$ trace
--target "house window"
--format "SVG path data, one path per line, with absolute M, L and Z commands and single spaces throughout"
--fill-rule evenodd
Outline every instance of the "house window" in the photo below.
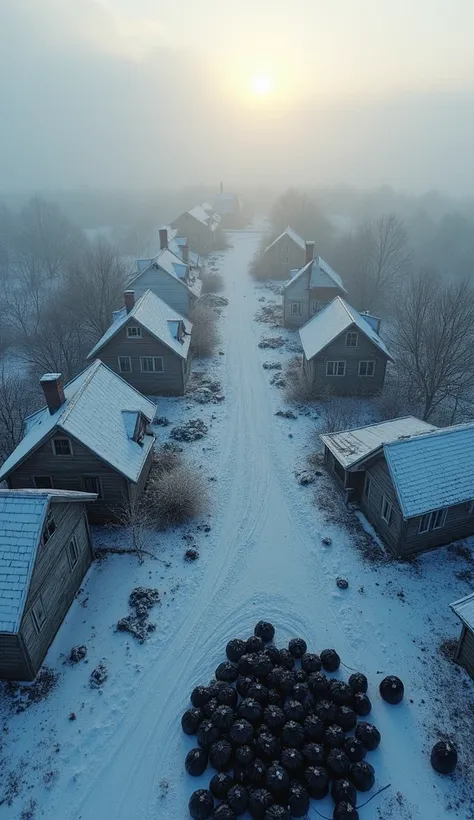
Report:
M 318 300 L 312 300 L 312 307 L 311 305 L 312 313 L 313 315 L 317 313 L 324 308 L 327 304 L 327 302 L 323 302 Z
M 358 333 L 354 331 L 351 331 L 346 333 L 346 346 L 349 347 L 356 347 L 358 343 Z
M 42 534 L 43 544 L 46 544 L 52 536 L 56 529 L 56 523 L 52 512 L 48 509 L 46 520 L 44 525 Z
M 53 488 L 53 484 L 51 476 L 34 476 L 33 479 L 34 484 L 37 489 L 49 489 Z
M 53 451 L 56 456 L 60 456 L 63 455 L 67 456 L 72 455 L 72 449 L 70 440 L 67 438 L 54 438 L 52 443 L 53 447 Z
M 440 529 L 444 526 L 448 512 L 447 508 L 442 508 L 426 514 L 421 517 L 418 530 L 419 534 L 422 534 L 433 530 Z
M 141 357 L 140 360 L 141 367 L 141 371 L 145 373 L 152 373 L 156 372 L 160 373 L 164 372 L 164 366 L 163 357 Z
M 300 301 L 293 301 L 291 304 L 291 313 L 294 315 L 301 315 L 302 312 L 301 303 Z
M 78 562 L 79 557 L 79 553 L 76 539 L 73 535 L 67 546 L 67 555 L 69 564 L 71 571 L 75 567 Z
M 127 326 L 127 337 L 130 339 L 142 338 L 142 331 L 141 327 L 137 326 Z
M 119 356 L 118 358 L 119 372 L 124 373 L 132 373 L 131 358 L 127 356 Z
M 282 248 L 282 253 L 284 254 L 288 254 L 289 252 L 289 246 L 287 245 L 283 245 Z
M 382 499 L 381 513 L 382 519 L 389 525 L 391 524 L 392 512 L 392 505 L 384 495 Z
M 35 628 L 38 633 L 40 633 L 46 621 L 46 613 L 42 597 L 43 596 L 39 595 L 32 608 L 32 616 Z
M 103 498 L 102 485 L 100 478 L 95 476 L 82 476 L 82 484 L 84 492 L 97 494 L 98 498 Z
M 326 361 L 326 376 L 345 376 L 346 368 L 346 361 Z
M 373 377 L 375 373 L 375 361 L 371 360 L 367 361 L 359 361 L 358 373 L 359 377 Z
M 363 493 L 364 497 L 368 500 L 370 499 L 371 487 L 371 479 L 369 475 L 367 474 L 365 478 L 364 488 Z

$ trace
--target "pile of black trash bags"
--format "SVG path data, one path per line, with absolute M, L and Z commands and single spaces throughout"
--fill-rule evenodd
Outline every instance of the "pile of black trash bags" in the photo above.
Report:
M 196 687 L 191 694 L 191 707 L 182 716 L 182 731 L 197 738 L 197 746 L 188 752 L 185 763 L 188 774 L 201 777 L 209 764 L 215 771 L 208 789 L 198 789 L 189 800 L 189 813 L 194 820 L 233 820 L 247 813 L 253 820 L 289 820 L 307 816 L 311 800 L 324 799 L 330 792 L 335 804 L 334 820 L 358 820 L 358 792 L 366 792 L 373 788 L 375 778 L 373 766 L 364 758 L 380 744 L 380 733 L 376 727 L 365 720 L 372 708 L 367 692 L 368 682 L 362 673 L 351 674 L 347 682 L 326 676 L 340 669 L 340 659 L 335 649 L 326 649 L 318 655 L 307 651 L 306 642 L 300 638 L 291 639 L 287 648 L 279 649 L 273 643 L 275 630 L 271 623 L 261 621 L 255 626 L 254 635 L 247 640 L 233 639 L 226 646 L 227 659 L 218 666 L 210 685 Z M 379 688 L 383 698 L 392 704 L 403 699 L 403 684 L 397 677 L 390 677 L 383 680 Z

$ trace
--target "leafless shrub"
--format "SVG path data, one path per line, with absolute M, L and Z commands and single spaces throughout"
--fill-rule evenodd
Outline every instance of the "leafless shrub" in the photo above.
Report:
M 413 387 L 408 373 L 392 369 L 385 382 L 382 392 L 373 399 L 373 404 L 378 416 L 382 420 L 393 419 L 409 415 L 419 416 L 421 412 L 420 403 L 413 391 Z
M 335 432 L 352 428 L 361 422 L 360 416 L 358 410 L 352 398 L 347 398 L 335 396 L 326 399 L 322 405 L 323 410 L 324 420 L 321 432 Z
M 155 474 L 158 476 L 164 473 L 168 473 L 182 465 L 182 456 L 178 451 L 167 448 L 163 448 L 154 453 L 153 464 L 150 476 L 151 480 Z
M 34 410 L 39 389 L 33 383 L 30 377 L 17 374 L 8 374 L 4 367 L 0 366 L 0 459 L 6 459 L 18 444 L 22 436 L 23 424 L 26 416 Z
M 150 514 L 159 526 L 164 527 L 177 526 L 197 517 L 204 512 L 208 505 L 208 494 L 201 474 L 189 466 L 181 466 L 168 472 L 164 472 L 160 475 L 156 475 L 150 480 L 146 495 L 147 503 L 149 507 Z
M 201 277 L 202 281 L 202 294 L 211 293 L 221 293 L 224 289 L 224 280 L 223 275 L 216 271 L 208 271 Z
M 219 336 L 217 328 L 217 321 L 216 316 L 212 308 L 198 302 L 194 307 L 190 318 L 193 323 L 191 342 L 191 350 L 194 356 L 201 358 L 210 357 L 214 353 L 219 342 Z
M 285 394 L 288 401 L 295 404 L 309 403 L 315 401 L 317 397 L 316 391 L 313 384 L 307 378 L 302 366 L 302 357 L 298 356 L 293 356 L 287 363 L 284 369 L 283 377 L 285 381 Z
M 132 545 L 131 551 L 135 553 L 140 563 L 143 563 L 147 544 L 149 543 L 151 534 L 156 528 L 155 520 L 149 505 L 146 492 L 139 495 L 124 498 L 123 502 L 115 511 L 116 520 L 119 525 L 128 529 Z

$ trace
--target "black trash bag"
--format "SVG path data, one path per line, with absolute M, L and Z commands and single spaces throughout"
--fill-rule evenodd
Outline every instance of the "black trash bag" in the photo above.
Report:
M 354 695 L 353 691 L 349 684 L 343 681 L 333 679 L 330 681 L 329 696 L 337 706 L 341 706 L 343 705 L 348 706 L 353 706 Z
M 213 712 L 211 720 L 213 725 L 224 732 L 228 732 L 235 720 L 235 712 L 230 706 L 220 705 Z
M 380 684 L 379 689 L 381 696 L 386 702 L 392 705 L 396 705 L 402 701 L 404 696 L 404 686 L 402 681 L 396 676 L 388 676 L 382 680 Z
M 287 720 L 299 722 L 303 722 L 305 718 L 305 710 L 302 704 L 297 700 L 290 699 L 285 705 L 284 708 L 284 713 Z
M 295 638 L 290 640 L 288 647 L 289 652 L 293 657 L 297 659 L 301 659 L 305 655 L 307 651 L 307 645 L 303 638 Z
M 208 759 L 207 751 L 202 748 L 193 748 L 187 753 L 185 761 L 185 768 L 188 774 L 192 776 L 201 776 L 207 767 Z
M 331 749 L 341 748 L 344 744 L 345 736 L 344 730 L 337 724 L 330 724 L 326 729 L 324 733 L 324 741 L 327 746 Z
M 236 682 L 236 689 L 239 695 L 243 698 L 247 698 L 251 686 L 256 682 L 254 678 L 250 676 L 239 676 Z
M 333 816 L 333 820 L 359 820 L 359 814 L 354 804 L 348 801 L 342 801 L 335 805 Z
M 207 718 L 212 718 L 212 716 L 219 704 L 216 698 L 211 698 L 202 708 L 203 715 Z
M 254 733 L 253 726 L 248 721 L 243 718 L 238 718 L 231 726 L 229 732 L 231 740 L 234 744 L 241 745 L 247 745 L 252 741 Z
M 259 653 L 264 651 L 265 647 L 263 640 L 257 635 L 252 635 L 247 639 L 246 644 L 246 651 L 251 654 L 255 653 Z
M 261 758 L 257 757 L 246 766 L 246 775 L 248 779 L 249 783 L 259 785 L 264 782 L 267 769 L 267 766 Z
M 216 670 L 215 675 L 218 680 L 230 683 L 235 682 L 239 675 L 238 665 L 228 660 L 223 662 L 218 666 Z
M 265 652 L 261 652 L 256 654 L 253 665 L 254 673 L 257 677 L 261 679 L 265 679 L 273 669 L 273 664 L 271 660 Z
M 322 720 L 324 724 L 328 725 L 333 724 L 337 715 L 337 706 L 330 700 L 325 698 L 316 702 L 314 708 L 314 713 Z
M 325 725 L 322 719 L 318 715 L 312 714 L 306 717 L 303 724 L 304 732 L 306 740 L 316 742 L 322 741 L 324 737 L 324 731 Z
M 262 707 L 257 701 L 249 697 L 247 697 L 241 701 L 238 707 L 238 716 L 248 720 L 252 725 L 260 721 L 262 717 Z
M 307 672 L 305 672 L 302 668 L 298 668 L 293 670 L 294 677 L 295 683 L 307 683 L 308 678 L 309 676 Z
M 273 794 L 277 796 L 283 794 L 288 790 L 290 782 L 289 774 L 282 765 L 275 763 L 270 765 L 266 772 L 265 781 L 266 788 Z
M 216 685 L 217 690 L 216 695 L 217 700 L 219 705 L 226 705 L 232 707 L 234 710 L 238 701 L 238 694 L 235 688 L 230 684 L 223 682 L 218 682 Z
M 304 765 L 304 759 L 302 753 L 298 750 L 294 748 L 283 748 L 280 757 L 280 762 L 291 775 L 296 775 L 301 771 Z
M 269 733 L 261 733 L 255 742 L 255 747 L 258 755 L 264 760 L 271 761 L 279 759 L 281 751 L 281 747 L 278 739 Z
M 239 675 L 246 677 L 254 677 L 254 668 L 255 654 L 247 653 L 241 656 L 238 662 L 238 669 Z
M 320 653 L 320 657 L 323 668 L 327 671 L 331 672 L 335 672 L 340 666 L 340 658 L 337 652 L 333 649 L 325 649 Z
M 245 765 L 250 762 L 254 759 L 256 755 L 254 750 L 252 746 L 245 744 L 236 748 L 234 754 L 237 761 L 242 764 Z
M 301 666 L 304 671 L 309 674 L 321 671 L 322 666 L 320 656 L 314 653 L 305 653 L 301 659 Z
M 342 747 L 347 756 L 352 763 L 356 763 L 362 761 L 366 756 L 367 751 L 363 744 L 360 741 L 353 737 L 348 737 L 344 742 L 343 747 Z
M 231 766 L 233 751 L 231 743 L 225 739 L 220 739 L 211 745 L 209 752 L 209 759 L 210 765 L 218 771 L 227 771 Z
M 305 771 L 304 776 L 308 792 L 313 799 L 322 799 L 327 796 L 329 789 L 329 776 L 325 768 L 320 766 L 309 766 Z
M 197 733 L 197 737 L 198 745 L 204 749 L 209 748 L 211 744 L 217 741 L 220 737 L 221 732 L 213 723 L 211 719 L 205 719 L 199 725 Z
M 375 782 L 375 775 L 374 768 L 364 760 L 351 765 L 350 778 L 357 790 L 362 792 L 369 791 L 373 786 Z
M 362 672 L 356 672 L 351 674 L 348 681 L 354 693 L 359 693 L 366 694 L 368 687 L 368 682 L 367 678 Z
M 235 761 L 233 769 L 233 778 L 235 783 L 246 785 L 248 780 L 247 773 L 247 764 L 245 764 Z
M 259 621 L 255 626 L 254 630 L 254 634 L 261 639 L 264 643 L 268 643 L 272 641 L 274 637 L 275 633 L 275 629 L 271 623 L 263 621 Z
M 270 705 L 265 708 L 263 714 L 265 722 L 272 731 L 277 731 L 281 729 L 284 725 L 286 721 L 285 715 L 283 710 L 279 707 L 274 705 Z
M 289 649 L 282 648 L 279 653 L 279 665 L 291 672 L 295 665 L 295 659 L 291 652 L 290 653 Z
M 364 746 L 368 751 L 372 751 L 376 749 L 380 743 L 381 738 L 380 733 L 374 725 L 361 720 L 357 725 L 355 732 L 355 736 Z
M 274 804 L 274 799 L 271 793 L 267 790 L 263 788 L 257 788 L 250 792 L 248 806 L 248 810 L 253 820 L 264 820 L 266 811 Z
M 220 772 L 212 777 L 210 783 L 210 790 L 216 799 L 223 800 L 226 796 L 229 790 L 234 784 L 234 779 L 229 773 Z
M 279 650 L 276 646 L 272 645 L 266 645 L 264 651 L 264 652 L 270 659 L 273 665 L 279 665 L 280 654 Z
M 279 804 L 275 804 L 267 810 L 264 816 L 264 820 L 291 820 L 291 815 L 289 809 L 285 806 Z
M 261 683 L 256 682 L 252 684 L 252 685 L 249 689 L 246 697 L 249 697 L 255 700 L 263 707 L 267 706 L 269 701 L 269 696 L 268 689 Z
M 275 687 L 279 691 L 285 695 L 289 695 L 292 691 L 293 687 L 295 683 L 294 678 L 292 671 L 277 667 L 274 671 L 276 672 L 276 676 L 274 676 L 275 683 Z
M 214 799 L 212 794 L 210 791 L 203 789 L 199 789 L 192 794 L 188 804 L 190 816 L 195 820 L 207 820 L 211 817 L 214 807 Z
M 183 715 L 181 719 L 181 724 L 183 732 L 188 735 L 192 735 L 196 734 L 199 725 L 203 718 L 203 714 L 201 710 L 197 708 L 191 708 L 186 711 Z
M 310 802 L 309 794 L 303 786 L 298 783 L 295 783 L 290 786 L 288 801 L 291 817 L 298 818 L 304 817 L 308 814 Z
M 308 688 L 315 699 L 324 698 L 328 695 L 330 687 L 330 680 L 321 672 L 311 673 L 308 679 Z
M 304 745 L 302 749 L 302 754 L 309 764 L 321 765 L 321 766 L 325 765 L 326 755 L 324 747 L 321 743 L 309 742 Z
M 236 820 L 236 816 L 230 807 L 226 802 L 221 802 L 214 811 L 212 815 L 212 820 Z
M 227 802 L 230 807 L 236 816 L 241 816 L 246 812 L 248 803 L 248 793 L 245 787 L 239 783 L 231 787 L 227 795 Z
M 458 757 L 456 748 L 450 743 L 446 741 L 439 741 L 433 746 L 430 759 L 433 769 L 441 774 L 449 774 L 453 772 L 456 767 Z
M 209 687 L 203 686 L 196 686 L 192 692 L 190 698 L 192 705 L 196 708 L 200 708 L 211 699 L 212 693 Z
M 284 698 L 282 694 L 276 689 L 272 688 L 268 690 L 268 705 L 276 705 L 283 709 L 284 703 Z
M 357 715 L 354 709 L 353 709 L 348 706 L 339 706 L 337 709 L 337 713 L 335 721 L 346 733 L 351 730 L 357 725 Z
M 269 689 L 273 688 L 276 689 L 278 685 L 279 678 L 282 671 L 284 671 L 282 667 L 276 664 L 265 680 L 265 684 Z
M 300 748 L 304 743 L 304 730 L 302 725 L 294 721 L 289 721 L 282 727 L 281 736 L 282 742 L 285 746 L 293 748 Z
M 347 778 L 333 780 L 331 790 L 331 796 L 335 804 L 342 802 L 350 802 L 355 806 L 357 803 L 357 791 L 355 787 Z
M 278 734 L 274 731 L 271 731 L 267 724 L 264 722 L 260 722 L 255 728 L 254 726 L 255 736 L 258 737 L 263 734 Z
M 351 764 L 348 757 L 342 749 L 337 748 L 330 751 L 327 757 L 326 765 L 331 775 L 336 778 L 344 778 L 348 776 L 350 772 Z
M 246 646 L 246 642 L 240 639 L 236 638 L 228 642 L 226 649 L 226 655 L 228 659 L 232 662 L 237 663 L 242 655 L 244 655 L 247 651 Z
M 353 708 L 357 716 L 363 717 L 367 716 L 371 711 L 372 706 L 370 700 L 366 694 L 358 692 L 354 694 L 354 701 Z
M 298 701 L 303 704 L 309 696 L 309 688 L 307 682 L 296 682 L 293 687 L 292 695 L 294 700 Z M 298 673 L 294 672 L 295 676 Z

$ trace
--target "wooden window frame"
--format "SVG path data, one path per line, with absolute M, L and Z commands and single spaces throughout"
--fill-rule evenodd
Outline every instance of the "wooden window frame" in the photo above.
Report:
M 362 378 L 373 378 L 375 375 L 375 360 L 360 360 L 358 366 L 358 376 Z M 367 370 L 369 365 L 372 365 L 373 371 L 372 373 L 361 373 L 361 365 L 366 365 Z
M 319 300 L 312 299 L 311 302 L 311 309 L 312 315 L 315 315 L 325 308 L 328 304 L 328 302 L 324 302 Z
M 347 331 L 346 333 L 345 342 L 345 346 L 348 347 L 357 347 L 358 345 L 358 335 L 359 335 L 357 331 Z M 350 337 L 355 337 L 355 343 L 353 344 L 349 342 Z
M 144 356 L 140 358 L 140 369 L 142 373 L 154 375 L 152 374 L 160 373 L 160 374 L 165 372 L 164 364 L 164 360 L 163 356 Z M 151 360 L 153 364 L 153 368 L 151 370 L 147 369 L 144 369 L 143 364 L 144 361 L 149 361 Z M 157 361 L 161 361 L 161 368 L 157 369 L 155 365 Z
M 46 608 L 45 607 L 41 592 L 37 597 L 31 609 L 31 613 L 34 626 L 37 634 L 41 633 L 44 627 L 47 620 Z M 40 618 L 35 610 L 38 604 L 40 606 L 43 614 L 43 618 Z
M 54 489 L 53 478 L 49 475 L 37 475 L 33 476 L 33 482 L 36 489 L 43 489 L 45 490 L 50 489 Z M 44 479 L 42 480 L 48 479 L 50 483 L 48 487 L 42 487 L 38 485 L 38 480 L 41 480 L 39 479 Z
M 142 338 L 142 328 L 137 325 L 127 325 L 126 331 L 127 339 L 134 340 Z M 133 333 L 132 331 L 138 331 Z
M 326 377 L 345 377 L 346 373 L 346 360 L 326 360 Z M 338 371 L 341 364 L 343 365 L 343 372 L 341 373 L 337 372 L 329 373 L 329 366 L 332 365 L 334 370 Z
M 393 510 L 393 506 L 386 496 L 383 494 L 381 505 L 381 517 L 384 522 L 389 526 L 391 525 Z
M 426 533 L 438 530 L 443 529 L 445 525 L 449 508 L 439 508 L 439 509 L 432 511 L 421 516 L 418 527 L 418 534 L 426 534 Z M 422 524 L 425 519 L 427 520 L 427 527 L 422 528 Z M 439 520 L 436 524 L 437 519 L 439 515 Z
M 368 501 L 370 500 L 372 481 L 371 476 L 367 473 L 366 473 L 363 490 L 363 497 Z
M 69 567 L 71 571 L 76 567 L 79 561 L 79 550 L 76 537 L 74 535 L 68 540 L 66 548 Z M 70 551 L 72 546 L 72 552 Z
M 90 492 L 94 493 L 97 492 L 98 499 L 104 499 L 102 481 L 100 476 L 92 475 L 85 475 L 81 477 L 81 482 L 84 492 Z M 92 480 L 98 483 L 98 491 L 92 490 L 86 488 L 86 480 Z
M 54 436 L 52 439 L 52 450 L 54 455 L 60 457 L 69 457 L 74 455 L 72 444 L 71 440 L 66 436 Z M 63 453 L 57 452 L 56 445 L 56 441 L 68 441 L 69 451 L 68 453 Z
M 44 546 L 47 544 L 56 531 L 57 527 L 53 512 L 48 508 L 43 526 L 42 533 L 42 542 Z
M 130 356 L 118 356 L 117 361 L 118 361 L 118 365 L 119 373 L 128 374 L 132 373 L 132 361 Z M 121 364 L 121 360 L 127 360 L 128 362 L 129 370 L 122 370 Z
M 302 306 L 301 301 L 292 300 L 291 303 L 291 315 L 302 315 Z M 297 308 L 296 310 L 293 308 Z

